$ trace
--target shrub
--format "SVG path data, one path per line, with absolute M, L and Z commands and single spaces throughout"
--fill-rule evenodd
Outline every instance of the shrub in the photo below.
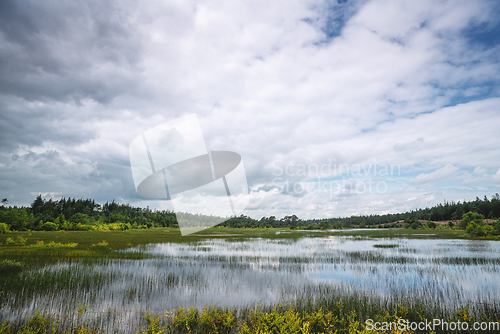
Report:
M 206 306 L 200 316 L 201 332 L 206 333 L 231 333 L 237 325 L 236 318 L 232 310 L 222 310 L 216 307 L 212 307 Z
M 188 310 L 182 307 L 175 310 L 175 313 L 171 315 L 167 312 L 167 316 L 171 316 L 173 318 L 172 321 L 171 326 L 176 332 L 183 333 L 190 333 L 195 332 L 198 326 L 199 320 L 199 314 L 198 310 L 192 307 Z
M 417 229 L 422 226 L 421 222 L 419 221 L 415 221 L 415 222 L 411 224 L 411 228 L 413 229 Z
M 466 233 L 473 237 L 484 236 L 486 235 L 486 233 L 485 229 L 481 226 L 473 222 L 472 222 L 467 226 L 466 231 Z
M 79 223 L 75 225 L 77 226 L 73 226 L 74 231 L 75 230 L 86 231 L 94 230 L 95 228 L 94 226 L 90 225 L 83 225 Z
M 461 220 L 459 224 L 459 229 L 464 230 L 466 229 L 471 222 L 473 222 L 476 224 L 482 225 L 483 224 L 484 216 L 478 213 L 474 212 L 468 212 L 463 215 Z
M 241 333 L 298 333 L 310 333 L 309 329 L 310 323 L 305 324 L 302 317 L 293 308 L 289 308 L 285 311 L 281 311 L 276 308 L 270 312 L 262 312 L 259 307 L 255 310 L 252 310 L 248 323 L 242 325 Z
M 44 231 L 56 231 L 58 227 L 58 225 L 54 223 L 50 222 L 46 222 L 40 226 L 40 229 Z
M 57 243 L 53 241 L 50 241 L 48 245 L 48 247 L 59 248 L 73 248 L 77 246 L 79 244 L 77 243 L 69 243 L 65 244 L 61 243 Z
M 58 322 L 57 318 L 52 318 L 47 314 L 43 314 L 39 312 L 41 311 L 36 311 L 32 318 L 28 318 L 28 323 L 24 326 L 21 329 L 18 333 L 35 334 L 48 334 L 57 332 Z
M 97 244 L 92 244 L 92 247 L 106 247 L 108 246 L 108 242 L 107 242 L 104 240 L 102 241 Z
M 500 234 L 500 220 L 494 224 L 494 233 L 496 234 Z
M 18 236 L 15 241 L 15 244 L 18 246 L 25 246 L 26 244 L 27 238 L 23 238 L 20 236 Z
M 7 245 L 14 244 L 14 240 L 12 238 L 8 237 L 6 240 L 6 243 Z
M 73 228 L 73 224 L 68 221 L 64 221 L 61 226 L 61 229 L 64 230 L 72 230 Z
M 44 243 L 44 241 L 37 241 L 36 244 L 29 245 L 28 248 L 42 248 L 46 246 Z
M 0 223 L 0 233 L 6 233 L 10 232 L 10 226 L 8 224 L 4 223 Z
M 0 273 L 12 273 L 21 270 L 22 264 L 21 262 L 13 260 L 7 259 L 5 259 L 0 261 Z
M 162 334 L 167 333 L 166 328 L 166 327 L 161 325 L 160 316 L 154 317 L 153 317 L 151 313 L 147 313 L 144 317 L 147 323 L 147 327 L 142 329 L 142 334 Z
M 427 223 L 427 227 L 433 229 L 435 229 L 437 226 L 437 224 L 431 221 L 428 221 Z
M 69 219 L 71 223 L 85 225 L 89 223 L 89 216 L 86 214 L 80 213 L 76 213 Z

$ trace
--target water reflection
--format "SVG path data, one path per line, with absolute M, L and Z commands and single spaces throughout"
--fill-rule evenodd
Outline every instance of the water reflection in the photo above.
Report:
M 85 302 L 91 311 L 85 317 L 102 327 L 135 330 L 141 311 L 148 310 L 159 313 L 172 308 L 194 306 L 200 309 L 207 305 L 237 308 L 255 306 L 258 301 L 268 305 L 303 297 L 320 297 L 326 287 L 337 293 L 357 293 L 388 298 L 407 297 L 417 300 L 457 305 L 470 302 L 498 303 L 500 299 L 500 243 L 491 241 L 386 239 L 361 239 L 353 237 L 328 236 L 296 239 L 252 239 L 240 241 L 213 239 L 187 244 L 165 243 L 126 250 L 130 252 L 144 252 L 156 257 L 143 260 L 129 260 L 69 261 L 21 273 L 20 281 L 27 286 L 58 275 L 70 281 L 66 287 L 57 287 L 43 291 L 26 289 L 15 294 L 6 292 L 1 313 L 2 317 L 12 320 L 24 317 L 41 308 L 72 319 L 78 303 Z

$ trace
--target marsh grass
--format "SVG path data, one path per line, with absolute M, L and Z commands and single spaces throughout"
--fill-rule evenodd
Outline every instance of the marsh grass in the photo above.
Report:
M 422 231 L 390 229 L 352 232 L 291 232 L 277 235 L 273 229 L 237 229 L 215 228 L 200 232 L 193 236 L 182 237 L 177 229 L 152 229 L 121 231 L 22 232 L 0 235 L 0 271 L 4 263 L 7 275 L 0 276 L 0 307 L 13 311 L 22 310 L 32 318 L 20 318 L 20 322 L 5 323 L 0 332 L 37 333 L 61 332 L 76 333 L 96 333 L 101 330 L 128 332 L 138 331 L 143 326 L 142 333 L 331 333 L 337 332 L 365 333 L 364 322 L 367 318 L 388 320 L 403 317 L 412 321 L 435 318 L 452 319 L 465 316 L 472 319 L 498 319 L 500 312 L 499 301 L 488 294 L 472 303 L 464 301 L 462 292 L 449 285 L 438 291 L 433 281 L 443 280 L 435 267 L 455 266 L 460 274 L 472 266 L 481 266 L 482 270 L 498 273 L 499 256 L 427 256 L 420 256 L 421 250 L 405 246 L 400 239 L 464 238 L 459 232 L 450 230 Z M 346 269 L 375 275 L 382 265 L 397 278 L 410 274 L 429 279 L 402 292 L 396 280 L 385 282 L 387 291 L 381 295 L 374 290 L 373 294 L 348 285 L 329 287 L 321 284 L 287 288 L 276 302 L 254 307 L 220 308 L 216 305 L 204 308 L 176 308 L 167 314 L 147 312 L 143 307 L 160 296 L 169 296 L 170 291 L 187 291 L 193 299 L 215 284 L 199 275 L 214 266 L 219 271 L 278 273 L 308 273 L 308 266 L 317 266 L 321 268 Z M 280 249 L 298 240 L 330 237 L 340 237 L 361 242 L 383 237 L 382 243 L 376 243 L 367 250 L 340 250 L 324 255 L 323 250 L 312 255 L 274 253 L 269 255 L 256 253 L 249 243 L 256 240 Z M 168 243 L 180 252 L 173 254 L 151 254 L 145 244 Z M 60 305 L 56 326 L 50 325 L 56 318 L 54 314 L 29 313 L 41 305 Z M 133 276 L 152 269 L 154 276 Z M 225 285 L 237 276 L 227 276 L 220 284 Z M 225 251 L 231 243 L 238 244 L 237 248 Z M 102 306 L 103 294 L 110 305 Z M 113 281 L 120 287 L 112 293 Z M 135 251 L 123 251 L 133 246 Z M 138 265 L 147 261 L 149 266 Z M 185 271 L 190 268 L 197 268 L 191 272 Z M 456 302 L 442 303 L 447 299 Z M 396 237 L 398 244 L 391 243 Z M 127 269 L 131 263 L 138 264 Z
M 0 260 L 0 274 L 7 274 L 14 273 L 20 271 L 22 267 L 22 263 L 18 261 L 9 259 L 2 259 L 4 260 Z
M 373 247 L 378 248 L 396 248 L 400 246 L 396 244 L 376 244 L 374 245 L 373 246 Z
M 410 330 L 392 330 L 370 331 L 366 325 L 367 316 L 379 322 L 398 322 L 401 318 L 411 322 L 419 322 L 436 318 L 444 319 L 449 322 L 463 321 L 471 324 L 477 321 L 496 322 L 500 320 L 497 311 L 496 316 L 478 315 L 471 314 L 467 306 L 455 309 L 451 312 L 445 313 L 433 313 L 440 310 L 428 309 L 426 305 L 416 305 L 411 308 L 400 304 L 388 305 L 382 305 L 372 301 L 355 298 L 331 300 L 327 303 L 317 303 L 313 306 L 309 305 L 305 306 L 298 303 L 292 304 L 281 304 L 266 308 L 260 305 L 253 308 L 237 309 L 224 309 L 217 306 L 207 306 L 200 310 L 193 307 L 187 308 L 178 308 L 158 315 L 152 312 L 142 312 L 142 320 L 138 325 L 142 327 L 140 332 L 144 334 L 193 333 L 227 334 L 238 333 L 246 334 L 279 333 L 300 333 L 304 334 L 315 333 L 347 333 L 352 334 L 385 333 L 397 334 L 414 332 Z M 58 318 L 48 313 L 35 312 L 34 316 L 16 324 L 4 322 L 0 326 L 0 333 L 4 334 L 19 333 L 26 334 L 30 333 L 51 334 L 68 333 L 89 334 L 106 333 L 94 324 L 86 323 L 82 317 L 88 311 L 84 304 L 80 304 L 76 312 L 75 321 L 70 324 L 61 325 Z M 420 333 L 445 333 L 438 327 L 436 331 L 420 331 Z M 495 333 L 495 329 L 488 331 L 480 331 L 480 333 Z M 470 329 L 467 333 L 479 333 Z M 364 305 L 361 310 L 358 305 Z

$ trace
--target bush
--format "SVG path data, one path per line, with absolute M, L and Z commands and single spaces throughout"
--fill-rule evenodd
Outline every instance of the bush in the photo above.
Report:
M 232 310 L 222 310 L 216 307 L 212 307 L 206 306 L 200 316 L 201 332 L 206 333 L 232 333 L 234 328 L 236 328 L 237 324 L 236 318 Z
M 472 222 L 467 226 L 466 231 L 466 233 L 473 237 L 486 236 L 487 233 L 483 227 L 473 222 Z
M 23 238 L 20 236 L 18 236 L 15 241 L 15 244 L 18 246 L 25 246 L 26 244 L 27 238 Z
M 80 213 L 76 213 L 69 219 L 71 223 L 76 224 L 87 225 L 89 222 L 89 216 L 86 214 Z
M 494 233 L 496 234 L 500 234 L 500 220 L 494 224 Z
M 50 241 L 48 245 L 48 247 L 59 248 L 73 248 L 77 246 L 79 244 L 77 243 L 67 243 L 65 244 L 61 243 L 57 243 L 53 241 Z
M 89 225 L 83 225 L 79 223 L 73 226 L 74 231 L 75 230 L 84 231 L 90 231 L 95 229 L 95 226 Z
M 22 263 L 18 261 L 7 259 L 5 259 L 0 261 L 0 273 L 10 273 L 19 271 L 22 267 Z
M 171 315 L 173 318 L 171 326 L 174 330 L 180 333 L 190 333 L 196 330 L 199 322 L 199 314 L 198 310 L 193 307 L 192 306 L 189 310 L 182 308 L 177 309 L 173 315 Z
M 292 308 L 289 308 L 285 310 L 280 310 L 277 308 L 270 312 L 262 312 L 258 307 L 257 310 L 252 310 L 248 322 L 241 325 L 241 332 L 246 334 L 255 333 L 310 333 L 310 322 L 305 323 L 301 315 Z M 319 319 L 315 319 L 315 323 L 316 327 Z
M 6 240 L 6 243 L 7 245 L 14 244 L 14 240 L 12 238 L 8 237 Z
M 57 318 L 53 318 L 47 314 L 41 313 L 40 311 L 36 311 L 32 318 L 28 318 L 28 324 L 24 325 L 18 333 L 35 334 L 48 334 L 57 332 L 58 322 Z
M 61 229 L 64 230 L 73 230 L 73 224 L 68 221 L 64 221 L 61 226 Z
M 57 225 L 54 223 L 50 222 L 46 222 L 40 226 L 40 229 L 44 231 L 56 231 L 58 229 L 58 225 Z
M 437 224 L 431 221 L 428 221 L 427 223 L 427 227 L 433 229 L 435 229 L 437 226 Z
M 143 328 L 142 333 L 145 334 L 163 334 L 167 333 L 167 331 L 166 327 L 161 324 L 160 316 L 154 317 L 153 317 L 151 313 L 147 313 L 144 317 L 147 323 L 147 327 Z
M 421 222 L 419 221 L 417 221 L 413 223 L 412 222 L 411 227 L 413 229 L 417 229 L 422 226 Z
M 464 230 L 468 227 L 471 222 L 473 222 L 476 224 L 481 225 L 483 224 L 484 216 L 478 213 L 474 212 L 468 212 L 463 215 L 461 220 L 459 224 L 459 229 Z
M 4 223 L 0 223 L 0 233 L 6 233 L 10 232 L 10 227 L 9 225 Z
M 108 242 L 107 242 L 104 240 L 102 241 L 97 244 L 92 244 L 91 247 L 107 247 L 109 245 Z

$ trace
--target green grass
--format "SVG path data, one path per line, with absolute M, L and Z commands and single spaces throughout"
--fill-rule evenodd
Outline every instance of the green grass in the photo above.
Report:
M 253 238 L 282 239 L 296 239 L 304 237 L 347 236 L 358 238 L 388 238 L 431 239 L 466 239 L 467 235 L 462 231 L 442 229 L 433 230 L 427 229 L 380 229 L 345 231 L 339 229 L 334 232 L 320 231 L 298 231 L 286 229 L 246 229 L 213 227 L 187 236 L 182 236 L 178 228 L 160 228 L 100 231 L 37 231 L 13 232 L 6 234 L 0 234 L 0 261 L 16 261 L 21 264 L 20 269 L 11 270 L 16 271 L 36 265 L 43 265 L 65 259 L 100 259 L 109 258 L 142 259 L 150 256 L 140 252 L 118 252 L 118 250 L 154 243 L 187 243 L 214 238 L 222 238 L 232 240 L 243 240 Z M 395 263 L 404 263 L 408 258 L 402 257 L 388 259 L 382 261 L 395 261 Z M 374 247 L 381 248 L 395 247 L 389 244 L 381 244 Z M 276 233 L 286 231 L 290 233 Z M 461 262 L 460 258 L 455 262 Z
M 223 309 L 216 306 L 208 306 L 200 311 L 194 308 L 180 308 L 160 314 L 154 314 L 150 312 L 144 312 L 141 333 L 145 334 L 190 333 L 225 334 L 238 333 L 246 334 L 281 333 L 300 333 L 304 334 L 319 333 L 343 333 L 356 334 L 379 333 L 416 333 L 411 330 L 385 330 L 375 331 L 371 330 L 366 320 L 373 319 L 371 323 L 376 322 L 398 323 L 399 319 L 418 323 L 426 320 L 430 321 L 434 318 L 442 319 L 448 322 L 467 322 L 471 329 L 474 322 L 486 322 L 494 326 L 499 326 L 499 319 L 498 314 L 491 316 L 476 316 L 470 314 L 468 307 L 457 308 L 449 315 L 437 314 L 421 305 L 410 308 L 400 305 L 378 305 L 372 302 L 356 303 L 346 303 L 341 300 L 334 300 L 329 305 L 310 307 L 306 310 L 299 305 L 279 305 L 265 309 L 261 307 L 240 310 L 228 309 Z M 0 334 L 24 334 L 33 333 L 48 334 L 71 333 L 77 334 L 104 333 L 104 331 L 87 324 L 82 317 L 87 311 L 85 306 L 80 306 L 76 313 L 76 320 L 65 326 L 60 326 L 59 319 L 47 313 L 36 312 L 33 317 L 25 319 L 21 324 L 5 322 L 0 325 Z M 489 330 L 483 331 L 470 330 L 466 333 L 495 333 L 499 330 L 493 327 Z M 419 333 L 449 333 L 437 326 L 436 331 L 420 330 Z M 369 310 L 370 318 L 365 317 L 359 305 Z
M 0 274 L 7 274 L 14 273 L 20 271 L 22 267 L 22 263 L 21 262 L 9 259 L 2 259 L 4 260 L 0 260 Z
M 396 244 L 376 244 L 374 245 L 373 246 L 373 247 L 378 248 L 396 248 L 400 246 Z
M 359 238 L 461 239 L 468 238 L 463 231 L 446 230 L 380 229 L 357 231 L 314 232 L 279 229 L 235 229 L 214 227 L 186 237 L 181 236 L 179 229 L 161 228 L 121 231 L 90 231 L 16 232 L 0 235 L 0 272 L 4 274 L 1 280 L 2 286 L 17 292 L 16 297 L 19 302 L 36 294 L 52 294 L 55 285 L 59 290 L 76 291 L 76 287 L 90 290 L 112 279 L 111 275 L 91 271 L 94 264 L 104 264 L 112 258 L 139 259 L 147 256 L 141 253 L 115 252 L 126 248 L 153 243 L 186 243 L 215 238 L 242 240 L 251 238 L 292 239 L 305 237 L 348 236 Z M 179 309 L 160 315 L 145 314 L 143 333 L 274 333 L 319 333 L 323 332 L 370 333 L 364 326 L 364 321 L 369 317 L 378 321 L 393 321 L 399 317 L 416 321 L 435 318 L 454 319 L 487 319 L 497 321 L 500 310 L 497 303 L 490 304 L 464 305 L 451 311 L 436 304 L 424 304 L 415 296 L 394 296 L 389 300 L 358 295 L 354 292 L 341 294 L 333 290 L 324 289 L 319 293 L 309 293 L 292 304 L 253 309 L 225 310 L 209 307 L 202 311 L 191 309 Z M 96 329 L 82 322 L 68 323 L 67 327 L 59 327 L 53 324 L 58 320 L 39 313 L 20 324 L 3 323 L 0 327 L 0 334 L 15 333 L 98 333 Z M 60 261 L 66 263 L 83 261 L 85 265 L 80 267 L 76 276 L 73 266 L 54 272 L 46 271 L 34 272 L 23 281 L 14 275 L 24 268 L 42 267 L 45 263 Z M 416 259 L 403 256 L 384 257 L 373 253 L 349 252 L 349 260 L 353 262 L 359 261 L 405 263 Z M 498 259 L 457 258 L 435 259 L 436 263 L 462 264 L 474 264 L 497 263 Z M 179 281 L 178 275 L 165 276 L 163 285 L 175 287 Z M 398 246 L 385 241 L 381 244 L 375 244 L 374 248 L 392 248 Z M 125 292 L 130 299 L 134 299 L 137 293 L 133 288 Z M 301 257 L 280 259 L 280 261 L 302 262 Z M 317 300 L 311 296 L 326 296 Z M 275 233 L 284 230 L 291 233 Z M 331 262 L 338 261 L 332 257 Z M 7 243 L 7 238 L 13 241 Z
M 221 228 L 215 227 L 187 236 L 182 236 L 179 229 L 173 228 L 156 228 L 121 231 L 117 230 L 105 231 L 37 231 L 15 232 L 0 235 L 0 258 L 23 258 L 37 256 L 48 258 L 85 258 L 89 257 L 100 258 L 106 257 L 115 258 L 142 258 L 146 255 L 139 253 L 133 253 L 115 252 L 119 250 L 152 243 L 186 243 L 204 240 L 208 238 L 223 238 L 233 240 L 252 238 L 285 239 L 295 239 L 303 237 L 323 237 L 328 235 L 339 236 L 349 236 L 363 238 L 398 238 L 421 239 L 469 239 L 464 231 L 440 229 L 435 230 L 425 229 L 418 230 L 408 229 L 381 229 L 326 232 L 297 231 L 285 229 L 251 229 Z M 374 247 L 394 247 L 385 245 L 377 245 Z M 286 231 L 291 233 L 276 233 L 281 231 Z

